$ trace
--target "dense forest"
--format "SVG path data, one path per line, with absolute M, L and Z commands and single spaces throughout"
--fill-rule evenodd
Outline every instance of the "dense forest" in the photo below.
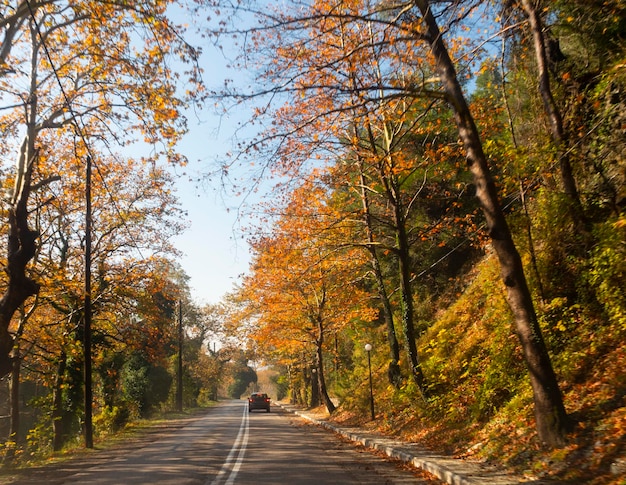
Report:
M 292 400 L 302 403 L 321 402 L 337 420 L 367 419 L 369 399 L 365 365 L 369 356 L 374 362 L 379 427 L 458 454 L 500 459 L 525 471 L 578 479 L 602 475 L 598 483 L 607 483 L 624 454 L 625 203 L 624 44 L 626 13 L 624 2 L 541 1 L 483 2 L 330 2 L 322 0 L 269 11 L 253 11 L 258 24 L 246 30 L 224 30 L 247 40 L 240 62 L 257 67 L 259 86 L 222 92 L 223 97 L 243 102 L 271 98 L 252 120 L 265 128 L 241 150 L 241 158 L 271 169 L 277 183 L 274 195 L 248 233 L 254 257 L 250 272 L 231 302 L 239 306 L 231 325 L 268 364 L 279 365 Z
M 7 1 L 0 9 L 0 101 L 3 269 L 0 279 L 0 367 L 6 404 L 2 423 L 4 464 L 20 464 L 84 440 L 93 405 L 93 430 L 96 440 L 156 411 L 202 405 L 221 396 L 240 397 L 258 380 L 254 365 L 272 369 L 274 396 L 305 406 L 323 406 L 334 421 L 364 424 L 369 419 L 368 361 L 374 377 L 375 419 L 368 426 L 460 456 L 497 461 L 532 477 L 554 477 L 594 483 L 622 483 L 626 474 L 626 155 L 626 3 L 622 0 L 312 1 L 283 3 L 139 1 L 128 2 Z M 246 195 L 245 187 L 273 187 L 260 203 L 242 207 L 253 261 L 241 284 L 218 305 L 195 305 L 170 238 L 184 229 L 183 212 L 173 192 L 172 173 L 162 167 L 186 163 L 177 145 L 187 128 L 186 109 L 213 103 L 227 112 L 254 107 L 243 139 L 221 166 L 221 181 Z M 201 48 L 184 39 L 188 28 L 171 20 L 171 6 L 189 8 L 209 45 L 236 44 L 233 81 L 208 79 L 200 64 Z M 137 157 L 119 155 L 112 144 L 124 148 L 140 142 L 152 147 Z M 94 163 L 90 192 L 85 190 L 87 160 Z M 236 181 L 243 166 L 250 176 Z

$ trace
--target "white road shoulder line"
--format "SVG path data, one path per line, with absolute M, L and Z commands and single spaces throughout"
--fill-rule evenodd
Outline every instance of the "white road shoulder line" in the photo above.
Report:
M 208 479 L 205 485 L 219 485 L 228 473 L 228 478 L 224 485 L 232 485 L 242 464 L 247 446 L 249 437 L 249 419 L 247 407 L 244 405 L 244 412 L 238 433 L 234 443 L 222 467 L 214 480 L 209 483 Z M 237 457 L 235 461 L 234 461 L 235 453 Z M 231 468 L 233 461 L 234 463 Z

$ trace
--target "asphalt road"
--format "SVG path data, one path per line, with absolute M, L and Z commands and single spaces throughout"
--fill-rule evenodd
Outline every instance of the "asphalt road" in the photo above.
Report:
M 357 484 L 361 485 L 424 484 L 442 483 L 422 478 L 420 473 L 378 456 L 301 419 L 273 405 L 271 414 L 259 410 L 248 414 L 246 401 L 226 401 L 212 408 L 203 416 L 188 420 L 178 427 L 166 428 L 132 444 L 116 450 L 101 451 L 53 468 L 42 467 L 7 483 L 59 485 L 64 484 L 115 485 L 147 484 L 240 485 L 270 485 Z

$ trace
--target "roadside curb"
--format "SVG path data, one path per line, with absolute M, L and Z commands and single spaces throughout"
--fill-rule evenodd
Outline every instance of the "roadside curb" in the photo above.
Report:
M 361 429 L 339 427 L 323 419 L 315 418 L 306 412 L 284 403 L 276 403 L 284 409 L 320 426 L 337 433 L 352 441 L 357 442 L 368 448 L 384 452 L 387 456 L 398 459 L 428 472 L 450 485 L 516 485 L 522 483 L 529 484 L 550 483 L 537 481 L 526 481 L 487 464 L 458 459 L 435 454 L 414 444 L 401 442 L 376 435 Z

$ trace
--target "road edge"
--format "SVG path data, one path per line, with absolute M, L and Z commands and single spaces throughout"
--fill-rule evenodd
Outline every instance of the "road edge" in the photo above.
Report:
M 487 464 L 458 459 L 435 454 L 411 444 L 401 442 L 375 435 L 357 428 L 346 428 L 340 427 L 326 420 L 314 417 L 306 411 L 285 403 L 277 402 L 276 404 L 286 411 L 338 434 L 354 442 L 359 443 L 368 448 L 382 452 L 388 456 L 413 465 L 417 468 L 424 470 L 450 485 L 517 485 L 521 483 L 530 484 L 551 483 L 555 482 L 527 481 Z

